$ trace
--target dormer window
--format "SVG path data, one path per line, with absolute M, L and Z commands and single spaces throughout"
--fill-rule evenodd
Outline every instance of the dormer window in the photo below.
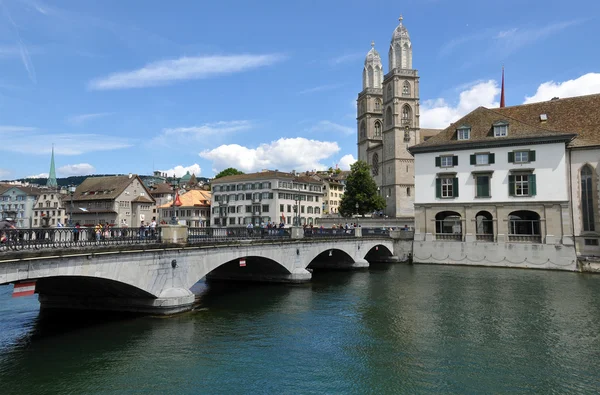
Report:
M 494 133 L 494 137 L 506 137 L 508 134 L 508 123 L 503 121 L 494 124 L 493 127 Z
M 468 126 L 462 126 L 457 129 L 457 139 L 460 140 L 469 140 L 470 138 L 470 134 L 471 128 Z

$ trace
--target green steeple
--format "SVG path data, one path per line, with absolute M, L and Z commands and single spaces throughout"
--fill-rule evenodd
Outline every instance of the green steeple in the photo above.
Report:
M 50 168 L 49 175 L 47 181 L 46 186 L 55 188 L 58 186 L 57 183 L 55 169 L 54 153 L 54 149 L 52 146 L 52 151 Z

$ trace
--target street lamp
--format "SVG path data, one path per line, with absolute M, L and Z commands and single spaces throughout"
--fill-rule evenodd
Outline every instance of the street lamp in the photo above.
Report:
M 356 210 L 356 214 L 358 217 L 359 212 L 358 214 L 359 205 L 358 201 L 355 205 Z
M 74 210 L 73 197 L 76 190 L 76 187 L 72 185 L 71 184 L 68 188 L 68 191 L 70 195 L 70 203 L 69 222 L 69 227 L 73 227 L 72 215 Z
M 173 192 L 172 208 L 173 212 L 172 213 L 171 224 L 176 225 L 177 223 L 177 216 L 175 215 L 176 201 L 178 191 L 177 190 L 178 183 L 177 179 L 174 178 L 172 182 Z

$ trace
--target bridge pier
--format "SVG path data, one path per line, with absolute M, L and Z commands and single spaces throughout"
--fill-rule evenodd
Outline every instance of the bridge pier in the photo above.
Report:
M 89 310 L 110 311 L 127 312 L 160 315 L 170 315 L 188 311 L 192 309 L 195 299 L 195 295 L 188 290 L 180 289 L 170 289 L 163 292 L 159 298 L 134 298 L 112 297 L 73 295 L 59 295 L 39 294 L 40 310 Z

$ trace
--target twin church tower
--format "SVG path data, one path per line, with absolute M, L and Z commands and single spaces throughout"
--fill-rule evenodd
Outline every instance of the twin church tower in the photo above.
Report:
M 384 213 L 391 217 L 414 217 L 414 160 L 407 148 L 420 142 L 419 111 L 419 74 L 412 66 L 412 46 L 409 34 L 400 17 L 400 22 L 393 33 L 388 54 L 388 73 L 384 74 L 380 54 L 374 49 L 374 42 L 365 59 L 363 74 L 363 90 L 359 93 L 357 102 L 358 144 L 358 159 L 366 162 L 371 165 L 372 174 L 387 205 Z

